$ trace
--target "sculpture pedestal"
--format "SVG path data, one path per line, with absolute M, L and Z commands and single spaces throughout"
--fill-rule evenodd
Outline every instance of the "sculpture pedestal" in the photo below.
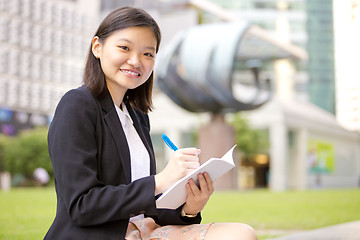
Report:
M 225 123 L 225 119 L 224 114 L 213 114 L 209 123 L 206 125 L 200 128 L 199 132 L 198 143 L 201 150 L 201 154 L 199 156 L 200 162 L 201 164 L 212 158 L 216 157 L 220 158 L 234 145 L 235 141 L 235 135 L 234 131 L 232 127 Z M 236 179 L 236 167 L 221 177 L 217 179 L 214 185 L 216 190 L 228 190 L 237 188 Z

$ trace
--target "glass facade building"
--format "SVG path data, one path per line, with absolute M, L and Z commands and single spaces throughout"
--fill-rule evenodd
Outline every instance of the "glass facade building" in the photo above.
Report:
M 322 0 L 320 1 L 307 1 L 306 7 L 307 19 L 306 29 L 308 38 L 306 48 L 309 54 L 309 59 L 307 65 L 307 71 L 309 75 L 309 91 L 310 101 L 316 105 L 334 114 L 335 114 L 335 83 L 334 60 L 334 45 L 333 22 L 333 15 L 332 0 Z

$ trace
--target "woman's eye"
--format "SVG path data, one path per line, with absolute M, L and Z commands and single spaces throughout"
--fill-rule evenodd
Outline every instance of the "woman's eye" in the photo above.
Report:
M 144 54 L 145 56 L 154 57 L 153 54 L 149 53 L 146 53 Z
M 119 48 L 120 48 L 127 51 L 128 49 L 129 51 L 129 48 L 125 46 L 119 46 Z

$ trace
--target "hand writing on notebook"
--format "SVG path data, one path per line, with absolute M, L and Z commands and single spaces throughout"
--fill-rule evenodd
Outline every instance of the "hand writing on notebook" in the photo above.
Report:
M 199 161 L 198 155 L 200 152 L 200 150 L 196 148 L 182 148 L 184 149 L 179 149 L 174 152 L 170 160 L 165 168 L 159 173 L 155 176 L 156 188 L 156 194 L 166 191 L 169 187 L 182 178 L 200 166 Z

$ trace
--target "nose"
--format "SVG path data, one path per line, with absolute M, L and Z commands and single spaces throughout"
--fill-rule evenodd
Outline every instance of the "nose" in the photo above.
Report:
M 140 56 L 139 58 L 138 54 L 135 54 L 135 53 L 131 55 L 127 61 L 127 63 L 135 68 L 139 68 L 141 65 Z

